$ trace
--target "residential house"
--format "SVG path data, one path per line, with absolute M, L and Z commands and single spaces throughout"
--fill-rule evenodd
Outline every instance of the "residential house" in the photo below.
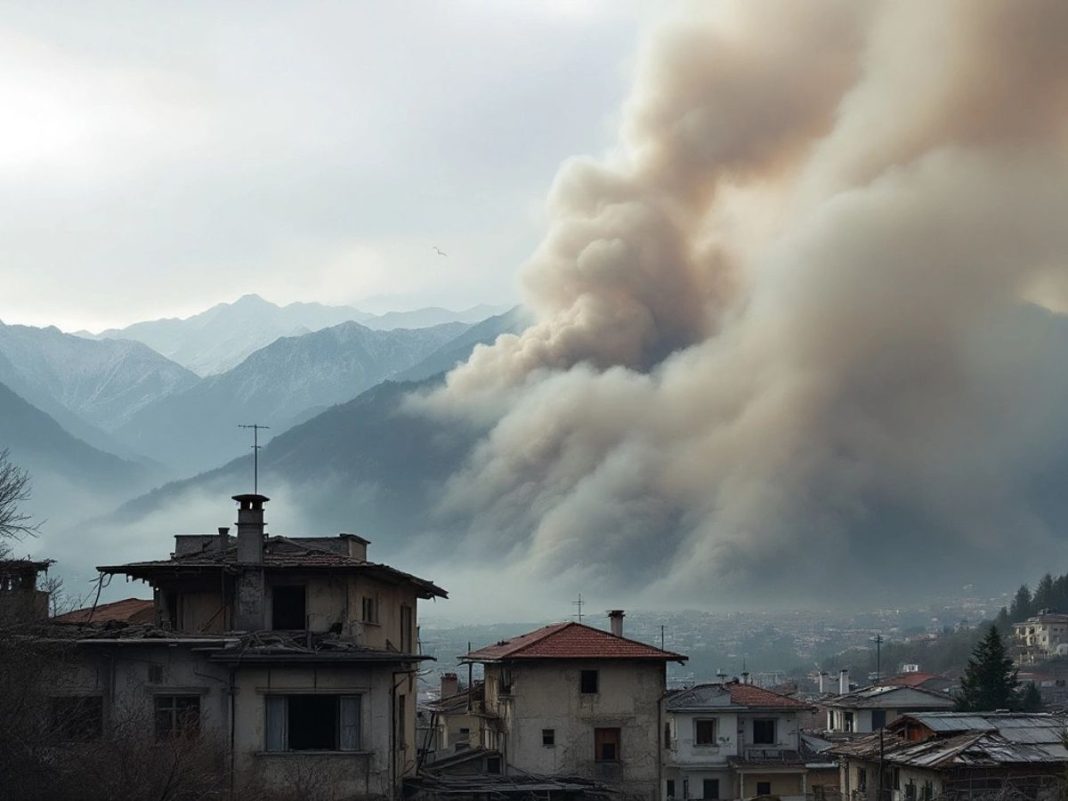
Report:
M 1036 615 L 1024 621 L 1013 624 L 1012 639 L 1012 653 L 1018 664 L 1027 665 L 1045 661 L 1053 657 L 1068 655 L 1068 614 L 1058 613 L 1047 609 L 1041 611 Z
M 0 559 L 0 625 L 10 625 L 45 620 L 49 613 L 49 593 L 39 587 L 40 578 L 54 562 L 50 560 L 10 559 Z
M 819 704 L 827 710 L 827 731 L 836 734 L 862 734 L 876 731 L 905 712 L 926 712 L 949 711 L 954 708 L 954 699 L 946 693 L 902 685 L 877 685 L 822 699 Z
M 217 742 L 230 780 L 236 788 L 262 784 L 283 788 L 296 774 L 317 775 L 339 797 L 395 797 L 402 779 L 416 770 L 415 716 L 416 671 L 421 659 L 416 638 L 418 600 L 446 597 L 446 592 L 431 582 L 367 559 L 368 541 L 353 534 L 301 538 L 264 535 L 264 495 L 235 495 L 239 505 L 236 539 L 224 527 L 215 535 L 179 535 L 171 558 L 99 567 L 102 574 L 146 581 L 155 593 L 152 624 L 74 622 L 53 628 L 77 648 L 76 670 L 56 691 L 56 709 L 78 706 L 96 718 L 87 729 L 98 736 L 120 722 L 143 721 L 144 736 L 165 739 L 188 733 Z
M 662 782 L 660 734 L 663 728 L 662 700 L 666 690 L 666 663 L 685 661 L 687 657 L 622 636 L 623 611 L 610 612 L 612 632 L 575 622 L 557 623 L 468 653 L 463 661 L 484 665 L 484 710 L 487 716 L 486 744 L 502 756 L 501 769 L 505 775 L 531 774 L 591 780 L 620 789 L 628 798 L 658 799 Z
M 441 687 L 439 699 L 424 705 L 424 709 L 430 714 L 431 737 L 427 745 L 428 755 L 427 764 L 433 764 L 436 760 L 473 748 L 492 748 L 493 742 L 487 739 L 487 714 L 483 711 L 484 683 L 478 680 L 468 687 L 460 688 L 457 673 L 444 673 L 441 678 Z
M 831 750 L 841 758 L 841 785 L 844 796 L 853 801 L 878 799 L 881 786 L 885 801 L 969 801 L 980 798 L 1020 798 L 1054 801 L 1063 798 L 1068 752 L 1063 742 L 1068 717 L 1046 713 L 938 713 L 907 714 L 887 726 L 885 730 L 837 745 Z
M 684 799 L 740 799 L 754 796 L 775 795 L 790 801 L 802 801 L 808 793 L 806 759 L 803 753 L 799 715 L 811 706 L 792 697 L 753 685 L 734 682 L 705 684 L 669 693 L 665 702 L 664 749 L 664 797 Z

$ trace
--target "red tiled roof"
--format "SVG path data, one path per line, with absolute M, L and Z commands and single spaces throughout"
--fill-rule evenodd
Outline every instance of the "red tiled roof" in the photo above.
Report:
M 943 678 L 936 674 L 921 672 L 910 672 L 888 677 L 879 680 L 878 684 L 886 686 L 895 686 L 918 687 L 933 679 Z
M 729 691 L 732 704 L 749 707 L 774 708 L 809 708 L 810 705 L 795 698 L 753 685 L 730 682 L 723 686 Z
M 90 607 L 69 612 L 55 617 L 51 622 L 78 624 L 93 622 L 108 622 L 117 621 L 135 623 L 151 622 L 154 618 L 154 602 L 150 600 L 130 598 L 119 601 L 98 605 L 94 608 Z
M 479 662 L 491 662 L 515 659 L 603 659 L 685 661 L 686 656 L 656 648 L 634 640 L 616 636 L 606 631 L 575 622 L 553 624 L 523 635 L 471 652 L 464 657 L 464 661 Z

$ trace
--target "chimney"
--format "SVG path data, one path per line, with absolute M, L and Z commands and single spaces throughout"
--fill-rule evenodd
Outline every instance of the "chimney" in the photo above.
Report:
M 623 620 L 625 616 L 624 610 L 610 610 L 608 614 L 611 626 L 611 632 L 614 636 L 623 637 Z
M 238 502 L 237 540 L 238 544 L 237 560 L 239 564 L 262 564 L 263 560 L 264 528 L 264 513 L 263 506 L 269 499 L 264 496 L 256 494 L 233 495 L 233 500 Z
M 453 696 L 459 693 L 459 681 L 457 673 L 443 673 L 441 676 L 441 685 L 440 698 L 442 699 Z
M 238 504 L 237 539 L 237 565 L 239 572 L 236 584 L 235 615 L 235 629 L 242 631 L 257 631 L 265 628 L 265 586 L 263 565 L 264 549 L 264 515 L 263 506 L 269 499 L 259 494 L 245 494 L 232 497 Z
M 229 527 L 219 527 L 218 530 L 217 547 L 220 553 L 225 553 L 229 546 Z
M 841 669 L 839 675 L 839 694 L 844 695 L 850 692 L 850 678 L 848 669 Z
M 823 670 L 819 671 L 817 676 L 818 688 L 818 692 L 822 695 L 826 693 L 826 685 L 827 673 Z

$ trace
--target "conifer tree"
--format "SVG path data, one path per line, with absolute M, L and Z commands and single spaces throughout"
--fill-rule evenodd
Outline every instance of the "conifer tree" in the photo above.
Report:
M 1022 585 L 1015 594 L 1009 610 L 1012 622 L 1019 622 L 1029 617 L 1032 613 L 1032 600 L 1031 593 L 1027 585 Z
M 1043 703 L 1037 687 L 1034 682 L 1028 682 L 1021 691 L 1018 706 L 1019 711 L 1028 712 L 1038 712 L 1043 710 Z
M 956 700 L 958 711 L 994 711 L 1000 709 L 1017 709 L 1020 701 L 1017 676 L 1012 660 L 1007 654 L 996 626 L 991 625 L 989 632 L 976 646 L 972 653 L 961 681 L 961 688 Z

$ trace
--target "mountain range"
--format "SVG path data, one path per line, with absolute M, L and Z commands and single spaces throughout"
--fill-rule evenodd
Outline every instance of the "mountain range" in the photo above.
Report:
M 385 379 L 416 364 L 467 330 L 467 324 L 455 322 L 425 328 L 376 331 L 352 321 L 314 332 L 280 339 L 258 350 L 235 367 L 219 375 L 208 376 L 182 392 L 172 393 L 140 409 L 115 434 L 129 449 L 149 455 L 185 474 L 198 472 L 246 452 L 251 442 L 238 425 L 255 422 L 270 425 L 272 434 L 282 432 L 296 422 L 334 404 L 348 400 Z
M 110 329 L 94 334 L 84 331 L 76 332 L 79 336 L 96 339 L 121 339 L 138 341 L 201 376 L 216 375 L 236 366 L 252 353 L 282 337 L 293 337 L 352 321 L 361 323 L 371 329 L 423 328 L 452 322 L 475 323 L 504 309 L 483 305 L 457 312 L 435 307 L 376 315 L 347 306 L 333 306 L 316 303 L 292 303 L 281 307 L 253 294 L 248 294 L 231 303 L 220 303 L 198 314 L 183 319 L 171 318 L 140 322 L 120 329 Z

